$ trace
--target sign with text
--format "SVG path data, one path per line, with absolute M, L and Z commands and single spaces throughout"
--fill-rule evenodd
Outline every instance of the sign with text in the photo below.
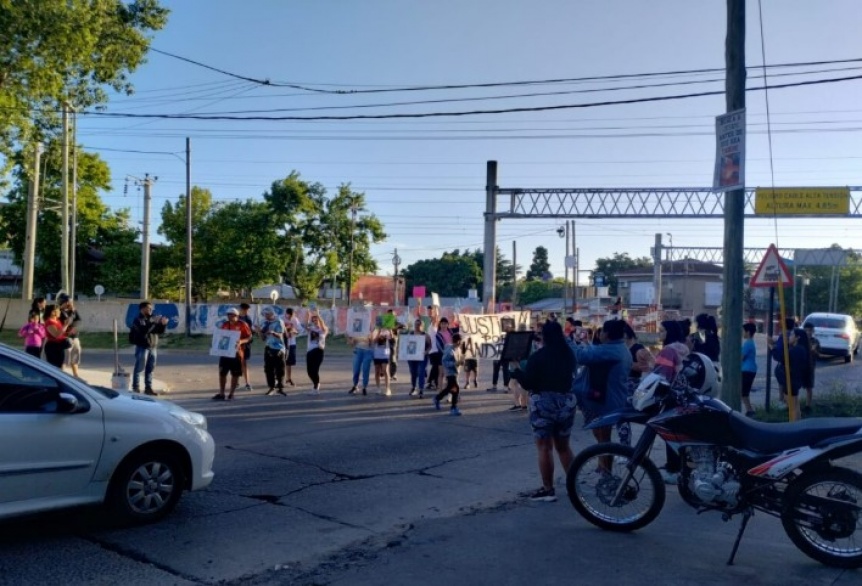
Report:
M 746 121 L 745 108 L 716 117 L 716 154 L 713 185 L 713 189 L 717 191 L 727 191 L 744 188 L 745 178 L 745 159 Z
M 787 267 L 781 258 L 775 245 L 770 245 L 759 266 L 750 280 L 749 287 L 776 287 L 780 285 L 785 286 L 790 286 L 794 283 L 792 277 Z
M 850 213 L 850 189 L 846 187 L 811 187 L 809 188 L 757 188 L 755 192 L 755 203 L 754 208 L 755 214 L 769 215 L 773 214 L 824 215 L 845 215 Z
M 500 354 L 507 331 L 517 331 L 523 328 L 530 329 L 531 311 L 513 311 L 494 314 L 471 314 L 459 313 L 457 317 L 462 337 L 469 337 L 472 343 L 477 350 L 477 357 L 485 359 L 498 359 Z

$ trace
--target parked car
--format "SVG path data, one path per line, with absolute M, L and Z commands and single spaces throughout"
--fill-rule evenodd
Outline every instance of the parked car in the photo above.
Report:
M 847 363 L 851 362 L 853 356 L 858 353 L 860 341 L 860 333 L 853 318 L 849 315 L 828 313 L 812 313 L 804 319 L 803 326 L 810 325 L 814 326 L 814 333 L 819 346 L 817 350 L 820 355 L 842 356 Z
M 184 491 L 207 488 L 213 478 L 214 443 L 203 415 L 188 411 L 170 402 L 138 394 L 91 386 L 38 359 L 0 343 L 0 519 L 80 505 L 105 503 L 114 519 L 123 523 L 148 523 L 161 519 L 175 507 Z

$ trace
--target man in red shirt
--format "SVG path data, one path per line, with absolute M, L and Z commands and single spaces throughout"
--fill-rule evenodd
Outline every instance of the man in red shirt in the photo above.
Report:
M 213 400 L 232 400 L 243 370 L 242 366 L 244 357 L 244 347 L 252 338 L 252 333 L 248 325 L 239 320 L 239 311 L 235 308 L 231 308 L 226 312 L 227 320 L 219 329 L 239 331 L 240 335 L 235 356 L 230 358 L 224 357 L 219 357 L 219 393 L 213 396 Z M 225 390 L 228 372 L 231 374 L 231 384 L 229 394 L 225 395 Z

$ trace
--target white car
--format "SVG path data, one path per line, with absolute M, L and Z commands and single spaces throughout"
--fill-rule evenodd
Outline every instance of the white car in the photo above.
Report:
M 112 518 L 122 523 L 146 523 L 160 520 L 175 507 L 185 489 L 194 490 L 206 488 L 213 479 L 214 440 L 207 430 L 206 418 L 169 402 L 142 395 L 91 386 L 30 355 L 0 344 L 0 519 L 74 506 L 103 503 L 109 508 Z
M 814 335 L 817 341 L 816 349 L 820 355 L 843 356 L 845 362 L 851 362 L 852 356 L 857 354 L 860 342 L 860 333 L 853 318 L 849 315 L 828 313 L 813 313 L 806 317 L 803 323 L 803 327 L 810 325 L 814 327 Z

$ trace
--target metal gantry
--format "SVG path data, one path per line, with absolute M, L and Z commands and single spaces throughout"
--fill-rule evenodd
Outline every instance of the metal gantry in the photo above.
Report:
M 493 215 L 498 219 L 535 218 L 618 218 L 639 219 L 660 218 L 723 219 L 726 194 L 707 188 L 496 188 L 499 203 L 503 209 Z M 862 187 L 850 187 L 850 212 L 839 217 L 862 217 Z M 756 218 L 770 217 L 755 214 L 754 207 L 756 187 L 745 190 L 745 217 Z M 790 214 L 775 214 L 781 218 L 829 217 L 821 215 Z

